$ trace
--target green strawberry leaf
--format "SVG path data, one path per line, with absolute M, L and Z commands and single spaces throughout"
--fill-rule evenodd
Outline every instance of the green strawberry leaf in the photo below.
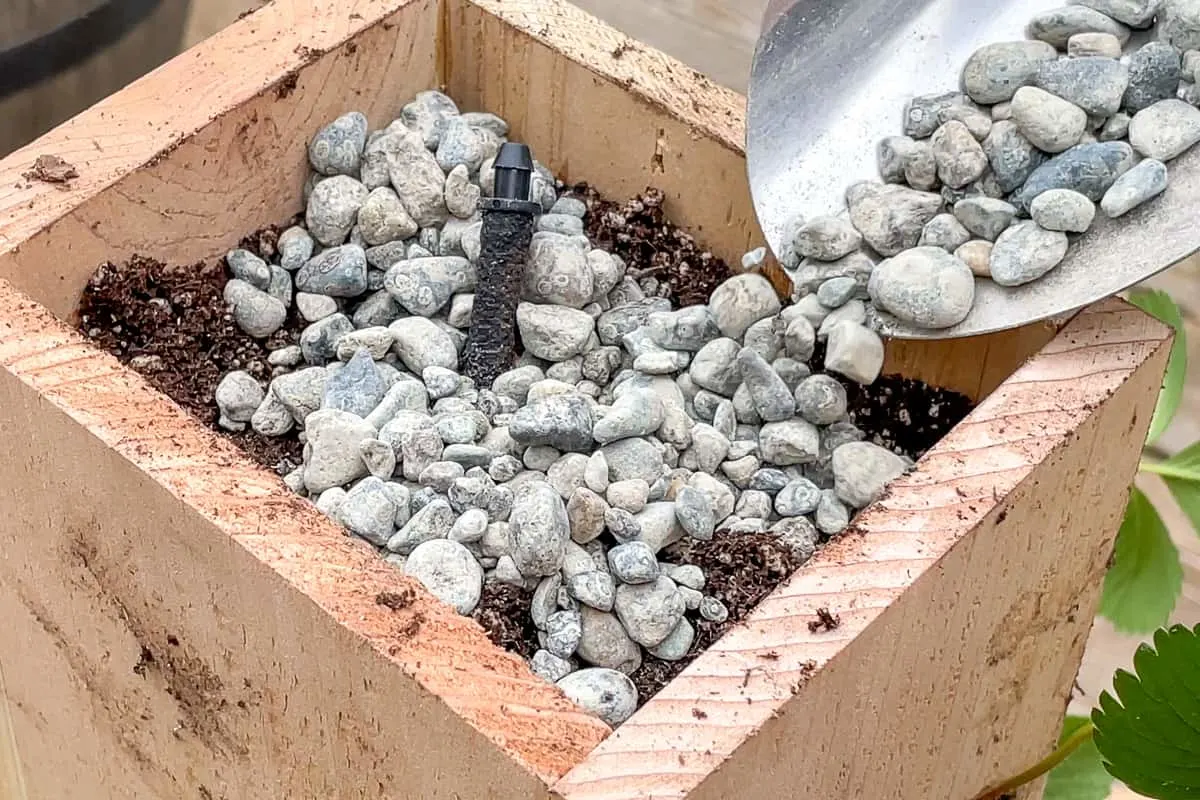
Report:
M 1161 290 L 1137 289 L 1129 293 L 1129 301 L 1174 329 L 1175 336 L 1169 357 L 1163 384 L 1153 416 L 1146 442 L 1147 446 L 1153 444 L 1167 428 L 1177 412 L 1182 396 L 1187 370 L 1187 354 L 1186 339 L 1181 311 L 1169 294 Z
M 1195 532 L 1200 536 L 1200 483 L 1172 478 L 1163 478 L 1177 503 L 1190 520 Z
M 1108 772 L 1138 794 L 1157 800 L 1200 800 L 1200 625 L 1190 630 L 1180 624 L 1154 632 L 1154 646 L 1142 644 L 1134 655 L 1134 673 L 1118 670 L 1113 681 L 1115 697 L 1105 690 L 1091 716 L 1095 727 L 1093 741 Z
M 1113 778 L 1104 768 L 1098 751 L 1093 741 L 1089 740 L 1080 745 L 1071 755 L 1049 773 L 1044 794 L 1044 800 L 1106 800 L 1110 794 Z M 1063 731 L 1059 741 L 1060 746 L 1077 730 L 1090 722 L 1086 717 L 1068 716 L 1064 721 Z
M 1167 623 L 1182 589 L 1182 571 L 1177 550 L 1158 512 L 1141 490 L 1133 486 L 1124 519 L 1117 536 L 1113 563 L 1107 572 L 1104 580 L 1100 611 L 1119 631 L 1137 634 L 1148 633 Z

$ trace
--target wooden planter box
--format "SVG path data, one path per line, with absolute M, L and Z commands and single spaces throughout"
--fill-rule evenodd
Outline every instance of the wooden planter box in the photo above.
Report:
M 1120 300 L 1100 303 L 1058 330 L 1048 325 L 949 344 L 891 346 L 888 369 L 986 399 L 844 536 L 826 548 L 613 734 L 488 641 L 474 621 L 457 616 L 109 356 L 90 347 L 70 324 L 82 287 L 97 264 L 141 253 L 180 264 L 218 256 L 248 232 L 299 211 L 307 140 L 321 124 L 350 109 L 362 110 L 379 127 L 419 90 L 443 85 L 464 109 L 495 110 L 561 178 L 588 181 L 618 200 L 654 185 L 665 191 L 669 214 L 729 261 L 760 242 L 744 174 L 742 99 L 558 0 L 278 0 L 65 124 L 0 164 L 0 794 L 32 798 L 569 798 L 965 798 L 1044 753 L 1057 734 L 1167 357 L 1169 330 Z M 23 179 L 36 156 L 49 153 L 75 164 L 80 176 L 65 186 Z M 841 616 L 839 629 L 814 633 L 807 626 L 819 606 Z M 413 602 L 395 611 L 375 601 L 381 592 L 410 592 Z

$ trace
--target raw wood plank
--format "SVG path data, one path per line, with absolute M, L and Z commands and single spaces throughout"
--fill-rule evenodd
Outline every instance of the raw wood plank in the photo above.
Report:
M 0 162 L 0 275 L 65 319 L 73 314 L 86 279 L 102 261 L 126 259 L 136 253 L 175 262 L 220 256 L 250 230 L 284 221 L 301 208 L 300 193 L 306 174 L 306 143 L 319 126 L 348 110 L 361 110 L 376 127 L 392 120 L 416 91 L 437 86 L 436 40 L 440 21 L 437 0 L 276 0 Z M 76 166 L 80 175 L 67 187 L 24 180 L 21 176 L 42 153 L 56 154 Z
M 609 729 L 572 705 L 553 687 L 533 676 L 522 661 L 493 647 L 476 624 L 457 615 L 248 460 L 232 445 L 209 433 L 116 362 L 0 282 L 0 429 L 6 438 L 6 457 L 0 464 L 0 550 L 0 616 L 11 622 L 18 658 L 6 672 L 20 755 L 33 797 L 69 797 L 73 786 L 90 785 L 101 769 L 99 797 L 171 797 L 208 790 L 214 796 L 356 796 L 376 786 L 407 787 L 416 796 L 529 796 L 584 757 Z M 376 601 L 383 591 L 408 599 L 397 611 Z M 68 731 L 81 738 L 78 747 L 61 746 Z
M 1053 739 L 1083 648 L 1125 499 L 1138 454 L 1137 444 L 1145 435 L 1169 345 L 1168 329 L 1118 300 L 1081 314 L 926 456 L 912 475 L 896 480 L 883 500 L 859 517 L 855 532 L 827 547 L 756 609 L 747 623 L 726 634 L 554 788 L 566 800 L 654 797 L 721 798 L 740 796 L 751 786 L 759 797 L 965 797 L 1038 758 Z M 807 624 L 820 606 L 841 618 L 833 632 L 811 632 Z

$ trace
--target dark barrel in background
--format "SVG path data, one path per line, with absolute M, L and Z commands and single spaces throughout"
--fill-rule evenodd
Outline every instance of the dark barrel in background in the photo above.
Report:
M 173 57 L 180 49 L 191 0 L 0 0 L 0 157 L 25 144 Z

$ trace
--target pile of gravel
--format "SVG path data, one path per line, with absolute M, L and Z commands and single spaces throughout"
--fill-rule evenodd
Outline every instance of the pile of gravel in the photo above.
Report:
M 433 91 L 420 93 L 386 129 L 369 134 L 363 114 L 347 113 L 320 130 L 311 142 L 306 222 L 281 232 L 272 263 L 242 248 L 229 253 L 225 296 L 237 325 L 257 338 L 276 334 L 294 306 L 308 323 L 296 343 L 270 352 L 274 375 L 266 385 L 244 370 L 225 374 L 215 392 L 223 427 L 275 438 L 301 430 L 304 464 L 284 477 L 287 484 L 465 616 L 475 612 L 487 583 L 508 584 L 529 592 L 540 647 L 529 661 L 534 671 L 615 726 L 631 714 L 639 701 L 631 675 L 647 655 L 670 662 L 694 655 L 695 621 L 723 621 L 729 609 L 705 591 L 705 572 L 695 565 L 662 561 L 663 549 L 723 533 L 770 534 L 806 560 L 822 538 L 839 532 L 912 462 L 871 442 L 849 420 L 844 383 L 809 366 L 816 349 L 824 350 L 824 369 L 868 385 L 883 366 L 883 342 L 864 325 L 863 286 L 853 282 L 825 306 L 782 306 L 768 279 L 751 271 L 718 285 L 707 304 L 673 309 L 652 278 L 639 285 L 619 258 L 593 245 L 583 231 L 588 204 L 560 190 L 548 171 L 538 164 L 534 189 L 540 207 L 518 316 L 520 363 L 487 387 L 478 387 L 456 371 L 471 322 L 481 224 L 476 202 L 491 186 L 491 161 L 508 130 L 504 120 L 487 113 L 460 113 L 449 97 Z
M 874 306 L 913 326 L 936 330 L 955 326 L 967 316 L 974 302 L 976 277 L 1010 288 L 1037 281 L 1063 261 L 1073 241 L 1091 227 L 1099 209 L 1107 218 L 1119 218 L 1165 191 L 1168 181 L 1167 163 L 1200 142 L 1200 75 L 1200 0 L 1083 0 L 1037 14 L 1027 25 L 1028 40 L 993 43 L 978 49 L 963 67 L 959 91 L 915 97 L 905 111 L 903 133 L 881 141 L 877 153 L 881 181 L 852 184 L 845 193 L 846 213 L 796 222 L 781 261 L 793 279 L 799 304 L 813 310 L 836 300 L 853 285 L 866 289 Z

